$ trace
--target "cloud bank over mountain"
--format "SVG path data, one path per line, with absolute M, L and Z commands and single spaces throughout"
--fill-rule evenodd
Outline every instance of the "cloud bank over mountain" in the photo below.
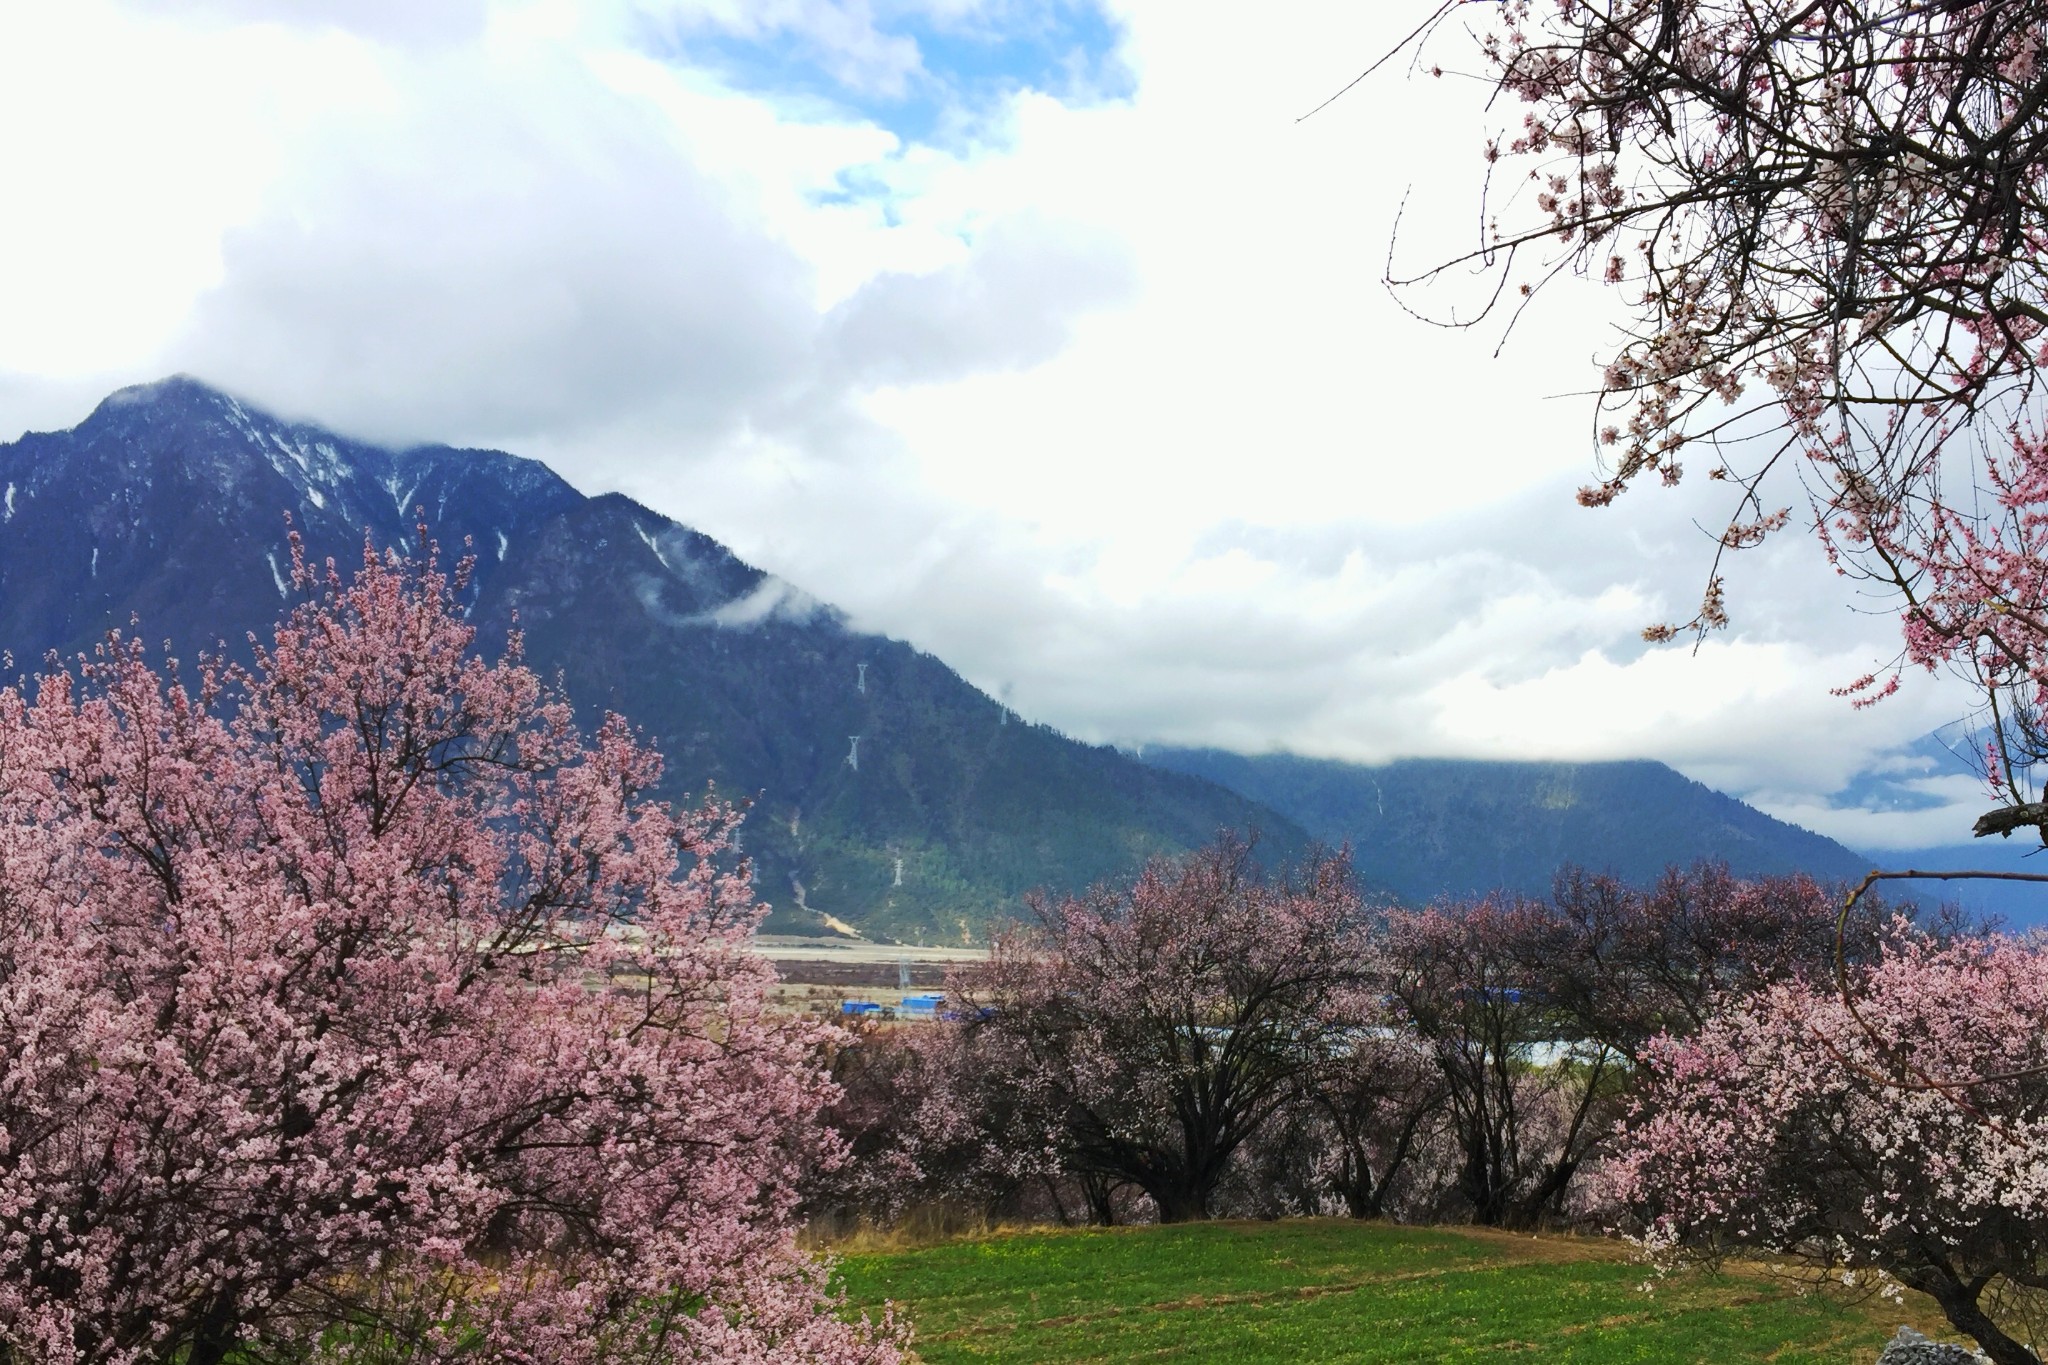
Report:
M 1170 0 L 646 0 L 266 5 L 80 2 L 0 14 L 0 119 L 33 132 L 0 145 L 0 176 L 20 205 L 0 233 L 0 436 L 68 424 L 114 385 L 183 369 L 279 409 L 380 439 L 489 442 L 542 455 L 590 492 L 616 488 L 718 536 L 754 562 L 943 657 L 1022 712 L 1089 739 L 1273 748 L 1330 756 L 1653 757 L 1855 845 L 1908 847 L 1959 835 L 1975 802 L 1951 783 L 1918 810 L 1871 814 L 1855 777 L 1957 713 L 1965 698 L 1933 681 L 1863 714 L 1827 693 L 1897 653 L 1888 619 L 1860 613 L 1811 547 L 1791 541 L 1730 567 L 1738 629 L 1696 650 L 1643 648 L 1641 625 L 1690 613 L 1723 511 L 1708 484 L 1581 513 L 1569 497 L 1592 463 L 1587 389 L 1606 330 L 1597 297 L 1569 287 L 1543 299 L 1514 332 L 1430 328 L 1401 312 L 1381 285 L 1397 214 L 1396 264 L 1426 264 L 1472 241 L 1484 116 L 1465 81 L 1373 80 L 1305 123 L 1295 120 L 1406 32 L 1398 13 L 1313 0 L 1242 10 Z M 1470 310 L 1456 283 L 1432 307 Z

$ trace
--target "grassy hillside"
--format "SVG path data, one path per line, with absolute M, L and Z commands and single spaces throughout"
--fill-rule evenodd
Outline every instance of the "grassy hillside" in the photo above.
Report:
M 1871 1360 L 1901 1316 L 1895 1306 L 1839 1302 L 1757 1274 L 1675 1277 L 1644 1293 L 1645 1272 L 1612 1243 L 1314 1220 L 1007 1234 L 906 1250 L 848 1255 L 840 1267 L 852 1302 L 871 1308 L 892 1299 L 916 1326 L 918 1353 L 927 1364 L 1167 1361 L 1303 1363 L 1481 1362 L 1508 1355 L 1534 1363 L 1839 1363 Z

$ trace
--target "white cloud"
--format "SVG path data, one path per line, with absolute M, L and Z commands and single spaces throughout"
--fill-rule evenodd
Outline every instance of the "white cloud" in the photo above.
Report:
M 133 11 L 186 23 L 211 23 L 225 29 L 253 25 L 273 25 L 313 31 L 332 30 L 405 46 L 444 46 L 478 38 L 485 29 L 489 16 L 489 0 L 438 0 L 426 5 L 414 0 L 299 0 L 283 6 L 264 0 L 126 0 Z
M 1055 358 L 1066 347 L 1079 315 L 1122 300 L 1129 290 L 1131 263 L 1120 239 L 1018 214 L 993 221 L 957 263 L 918 274 L 893 271 L 869 279 L 828 317 L 828 346 L 840 371 L 862 387 L 884 384 L 930 385 L 966 379 L 980 373 L 1028 370 Z
M 1930 803 L 1912 810 L 1835 804 L 1813 800 L 1810 794 L 1795 791 L 1781 797 L 1767 789 L 1752 794 L 1753 803 L 1779 817 L 1873 853 L 1968 844 L 1975 819 L 1995 804 L 1987 796 L 1982 783 L 1965 773 L 1915 779 L 1904 784 L 1904 789 Z
M 715 438 L 802 384 L 817 322 L 805 263 L 759 230 L 719 183 L 677 154 L 651 111 L 615 94 L 579 66 L 538 54 L 488 61 L 467 53 L 424 59 L 386 116 L 325 127 L 273 184 L 262 213 L 222 235 L 223 281 L 196 301 L 183 332 L 166 347 L 179 365 L 291 408 L 384 436 L 443 434 L 505 440 L 536 431 L 564 432 L 625 412 L 656 408 L 699 443 Z

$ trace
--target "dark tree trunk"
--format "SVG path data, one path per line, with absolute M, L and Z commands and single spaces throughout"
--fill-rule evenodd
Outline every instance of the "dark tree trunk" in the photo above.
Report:
M 1209 1219 L 1208 1189 L 1183 1188 L 1147 1190 L 1157 1207 L 1160 1223 L 1177 1223 Z
M 1554 1165 L 1539 1186 L 1517 1205 L 1513 1211 L 1514 1225 L 1527 1227 L 1541 1224 L 1546 1213 L 1562 1222 L 1564 1212 L 1564 1200 L 1577 1167 L 1577 1162 L 1566 1160 Z
M 1210 1201 L 1225 1175 L 1238 1142 L 1233 1139 L 1226 1141 L 1188 1141 L 1189 1155 L 1185 1163 L 1168 1162 L 1164 1172 L 1158 1172 L 1152 1182 L 1143 1186 L 1158 1207 L 1161 1222 L 1201 1221 L 1210 1218 Z
M 189 1349 L 182 1359 L 181 1365 L 224 1365 L 237 1343 L 241 1324 L 238 1303 L 238 1295 L 231 1289 L 221 1291 L 209 1307 L 194 1333 Z
M 1380 1217 L 1386 1180 L 1375 1183 L 1370 1163 L 1356 1146 L 1350 1146 L 1344 1154 L 1342 1168 L 1333 1184 L 1344 1202 L 1349 1217 L 1362 1220 Z
M 1063 1227 L 1072 1225 L 1072 1221 L 1064 1201 L 1059 1194 L 1059 1182 L 1050 1175 L 1040 1176 L 1040 1182 L 1051 1200 L 1059 1222 Z
M 2004 1332 L 1979 1306 L 1980 1288 L 1972 1288 L 1945 1276 L 1921 1284 L 1936 1300 L 1951 1324 L 1978 1343 L 1996 1365 L 2041 1365 L 2040 1357 L 2025 1345 Z
M 1352 1219 L 1365 1220 L 1380 1218 L 1382 1211 L 1382 1190 L 1371 1185 L 1370 1180 L 1346 1182 L 1341 1192 L 1345 1201 L 1348 1214 Z
M 1084 1174 L 1078 1179 L 1088 1206 L 1090 1222 L 1094 1225 L 1106 1227 L 1115 1225 L 1116 1219 L 1113 1197 L 1119 1183 L 1098 1174 Z
M 1471 1204 L 1474 1221 L 1482 1226 L 1499 1227 L 1508 1222 L 1509 1200 L 1499 1167 L 1489 1146 L 1483 1138 L 1467 1142 L 1464 1165 L 1459 1182 L 1460 1190 Z

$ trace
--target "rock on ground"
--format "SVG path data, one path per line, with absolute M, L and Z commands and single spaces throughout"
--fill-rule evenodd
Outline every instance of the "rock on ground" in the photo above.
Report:
M 1877 1365 L 1986 1365 L 1988 1358 L 1974 1350 L 1956 1344 L 1934 1341 L 1910 1327 L 1901 1326 L 1877 1358 Z

